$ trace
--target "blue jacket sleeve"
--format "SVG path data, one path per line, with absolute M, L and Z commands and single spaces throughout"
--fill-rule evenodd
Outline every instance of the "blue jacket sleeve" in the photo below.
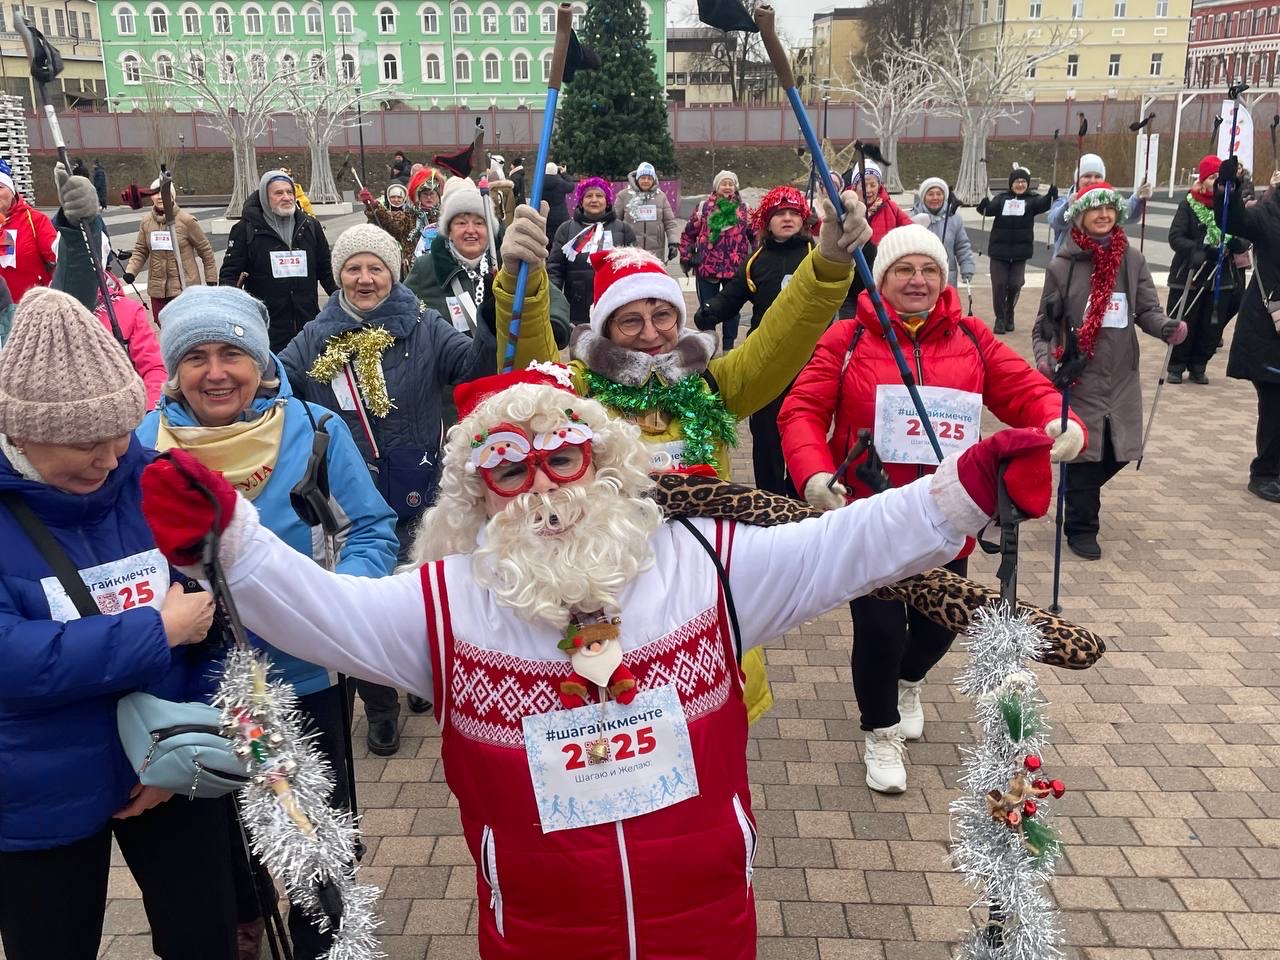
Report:
M 1069 226 L 1065 218 L 1066 211 L 1073 197 L 1073 193 L 1067 193 L 1056 200 L 1050 208 L 1048 214 L 1048 223 L 1055 232 L 1062 232 L 1067 230 Z
M 0 660 L 5 664 L 0 673 L 0 700 L 14 700 L 52 706 L 148 686 L 162 679 L 171 666 L 171 656 L 159 612 L 150 608 L 133 609 L 116 615 L 87 617 L 64 623 L 50 619 L 36 620 L 23 614 L 8 591 L 0 585 Z
M 331 494 L 346 521 L 345 537 L 336 569 L 338 573 L 367 577 L 381 577 L 391 573 L 396 563 L 398 540 L 395 533 L 396 515 L 377 491 L 366 463 L 356 446 L 346 422 L 336 416 L 330 416 L 325 426 L 331 437 L 328 449 L 328 470 Z M 313 405 L 313 411 L 317 419 L 328 412 Z
M 1140 218 L 1144 203 L 1135 193 L 1129 197 L 1127 202 L 1124 223 L 1132 223 L 1138 221 Z

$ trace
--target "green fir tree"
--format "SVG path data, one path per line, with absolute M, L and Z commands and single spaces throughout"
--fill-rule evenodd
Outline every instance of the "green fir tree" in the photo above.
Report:
M 563 87 L 552 156 L 572 173 L 622 180 L 642 161 L 652 162 L 660 174 L 673 174 L 676 168 L 673 145 L 668 128 L 665 92 L 655 73 L 655 57 L 640 0 L 591 0 L 578 40 L 596 51 L 603 62 L 598 70 L 581 71 Z

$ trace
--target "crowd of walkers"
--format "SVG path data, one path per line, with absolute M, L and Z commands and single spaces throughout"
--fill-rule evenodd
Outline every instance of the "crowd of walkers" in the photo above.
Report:
M 1253 384 L 1259 423 L 1247 490 L 1280 503 L 1280 196 L 1242 197 L 1236 161 L 1206 157 L 1172 221 L 1169 299 L 1162 304 L 1145 257 L 1124 231 L 1141 216 L 1151 189 L 1116 190 L 1097 155 L 1082 156 L 1064 196 L 1015 167 L 1005 189 L 977 204 L 992 222 L 987 248 L 994 315 L 973 314 L 977 251 L 947 182 L 921 182 L 912 205 L 894 201 L 877 163 L 858 164 L 845 174 L 842 217 L 799 187 L 778 185 L 752 208 L 730 169 L 717 173 L 683 226 L 653 164 L 641 161 L 619 185 L 594 175 L 574 180 L 550 163 L 540 210 L 522 204 L 525 171 L 496 158 L 484 182 L 396 154 L 384 192 L 359 194 L 368 221 L 329 239 L 286 169 L 263 176 L 246 203 L 219 266 L 196 218 L 156 193 L 121 278 L 127 286 L 145 271 L 151 315 L 109 276 L 103 293 L 80 234 L 99 242 L 103 197 L 88 178 L 56 172 L 60 208 L 51 219 L 26 203 L 0 161 L 0 218 L 11 240 L 0 257 L 0 939 L 10 960 L 96 957 L 113 838 L 143 893 L 155 951 L 162 959 L 231 960 L 259 955 L 264 919 L 256 893 L 265 881 L 240 842 L 232 798 L 190 799 L 141 785 L 123 750 L 115 723 L 123 694 L 145 691 L 167 700 L 208 701 L 224 653 L 224 624 L 197 581 L 171 565 L 154 530 L 181 517 L 160 517 L 144 502 L 142 476 L 163 452 L 219 473 L 233 495 L 253 505 L 251 521 L 309 561 L 370 584 L 441 558 L 441 542 L 494 559 L 501 515 L 515 495 L 549 496 L 582 480 L 618 493 L 643 474 L 682 473 L 729 478 L 741 420 L 750 420 L 755 485 L 823 515 L 796 528 L 844 530 L 856 541 L 858 517 L 891 529 L 885 502 L 929 505 L 933 534 L 907 524 L 917 545 L 820 587 L 790 614 L 769 606 L 778 590 L 738 596 L 743 626 L 720 654 L 740 657 L 743 672 L 723 681 L 742 706 L 741 730 L 724 717 L 730 744 L 772 704 L 760 644 L 806 616 L 848 601 L 854 626 L 853 686 L 865 739 L 865 783 L 875 792 L 903 793 L 908 743 L 924 733 L 921 686 L 956 636 L 900 603 L 860 595 L 870 583 L 932 564 L 965 574 L 981 517 L 995 499 L 973 478 L 992 449 L 1064 463 L 1066 545 L 1083 559 L 1103 556 L 1103 486 L 1143 451 L 1140 333 L 1170 345 L 1168 382 L 1206 384 L 1227 325 L 1238 315 L 1226 374 Z M 349 699 L 358 689 L 368 718 L 369 749 L 389 757 L 400 748 L 400 692 L 461 738 L 458 714 L 441 714 L 445 665 L 422 634 L 422 611 L 360 613 L 398 645 L 406 623 L 417 622 L 419 671 L 372 653 L 376 637 L 352 637 L 350 651 L 304 622 L 253 618 L 252 641 L 293 686 L 319 749 L 339 771 L 350 761 Z M 289 495 L 305 476 L 317 433 L 325 433 L 330 496 L 341 522 L 338 555 L 327 556 Z M 508 420 L 480 423 L 510 330 L 517 274 L 529 270 L 515 366 L 533 393 L 513 393 Z M 1028 341 L 1029 363 L 1010 344 L 1036 223 L 1043 213 L 1056 237 Z M 482 833 L 463 811 L 469 843 L 481 862 L 481 944 L 495 957 L 505 934 L 494 872 L 498 832 Z M 764 576 L 772 547 L 753 533 L 718 568 L 724 624 L 733 612 L 731 577 Z M 940 464 L 915 418 L 890 340 L 890 329 L 928 390 L 944 460 Z M 500 605 L 546 617 L 513 551 L 487 582 Z M 330 946 L 300 910 L 290 911 L 290 933 L 298 960 L 321 957 Z M 572 613 L 610 615 L 595 570 L 566 566 L 584 584 Z M 755 837 L 740 790 L 706 828 Z M 79 608 L 60 573 L 63 553 L 88 586 L 101 616 Z M 472 761 L 446 756 L 446 775 L 465 806 L 488 803 L 454 772 Z M 543 559 L 560 519 L 530 512 Z M 851 264 L 856 250 L 868 263 L 883 314 Z M 580 555 L 606 563 L 607 524 Z M 494 802 L 501 829 L 527 833 L 510 807 Z M 298 607 L 341 606 L 350 583 Z M 1015 429 L 982 440 L 984 411 Z M 512 923 L 521 901 L 509 900 L 506 936 L 539 935 Z M 476 611 L 457 612 L 456 630 L 477 629 Z M 348 667 L 357 680 L 345 690 L 330 669 Z M 355 609 L 333 609 L 334 623 L 356 624 Z M 697 296 L 691 317 L 677 263 Z M 350 802 L 342 775 L 332 797 L 335 807 Z M 957 483 L 972 509 L 955 513 Z

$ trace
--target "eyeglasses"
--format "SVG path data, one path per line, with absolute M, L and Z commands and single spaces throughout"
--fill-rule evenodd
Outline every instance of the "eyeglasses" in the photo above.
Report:
M 532 488 L 536 473 L 540 468 L 554 483 L 567 484 L 580 479 L 585 473 L 591 462 L 591 440 L 580 444 L 567 444 L 551 451 L 531 450 L 522 461 L 515 462 L 505 461 L 493 468 L 481 467 L 477 470 L 488 487 L 499 496 L 510 498 L 527 492 Z
M 936 264 L 930 263 L 918 268 L 908 264 L 899 263 L 890 268 L 890 273 L 896 281 L 906 283 L 913 279 L 917 273 L 923 276 L 926 281 L 932 283 L 939 282 L 942 277 L 942 271 Z
M 673 309 L 658 309 L 647 318 L 630 315 L 612 322 L 613 328 L 625 336 L 633 337 L 641 333 L 646 323 L 651 323 L 655 330 L 660 333 L 667 333 L 674 329 L 679 321 L 679 313 Z
M 490 430 L 476 435 L 472 443 L 473 450 L 467 465 L 468 472 L 478 472 L 489 489 L 500 496 L 510 498 L 527 492 L 532 488 L 537 471 L 541 469 L 553 482 L 560 484 L 572 483 L 582 477 L 591 463 L 593 434 L 590 427 L 571 410 L 566 410 L 570 422 L 554 430 L 536 434 L 531 438 L 521 427 L 508 423 L 499 424 Z

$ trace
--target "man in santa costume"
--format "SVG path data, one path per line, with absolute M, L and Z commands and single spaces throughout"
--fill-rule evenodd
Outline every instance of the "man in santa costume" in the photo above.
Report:
M 649 451 L 636 426 L 573 392 L 563 367 L 483 379 L 457 388 L 460 422 L 448 434 L 438 501 L 426 515 L 415 550 L 422 567 L 380 580 L 338 575 L 306 563 L 259 522 L 253 507 L 222 479 L 179 450 L 143 474 L 144 511 L 161 550 L 179 567 L 196 565 L 215 512 L 190 479 L 210 488 L 219 504 L 222 564 L 245 625 L 294 654 L 355 676 L 411 690 L 433 702 L 442 731 L 442 761 L 477 868 L 481 957 L 506 960 L 666 960 L 709 956 L 750 960 L 757 949 L 751 873 L 756 843 L 745 757 L 747 721 L 738 662 L 744 652 L 870 589 L 947 561 L 995 512 L 998 463 L 1015 504 L 1032 517 L 1044 514 L 1050 497 L 1049 438 L 1040 430 L 1006 430 L 941 463 L 935 475 L 811 519 L 766 528 L 710 518 L 668 523 L 650 498 Z

